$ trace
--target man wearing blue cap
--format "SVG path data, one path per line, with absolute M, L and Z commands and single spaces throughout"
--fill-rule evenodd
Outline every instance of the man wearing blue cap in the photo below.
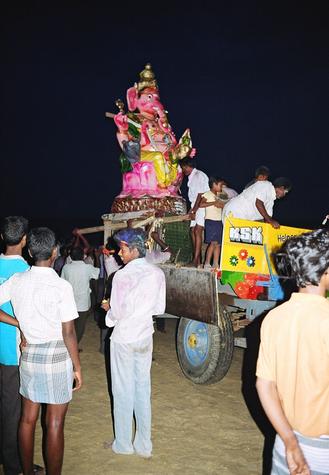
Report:
M 163 314 L 165 310 L 165 277 L 163 271 L 155 265 L 151 264 L 145 259 L 146 249 L 145 243 L 146 239 L 145 233 L 140 229 L 127 228 L 117 233 L 115 238 L 121 248 L 119 254 L 125 266 L 116 272 L 112 284 L 111 298 L 109 303 L 104 303 L 103 308 L 107 310 L 106 325 L 114 328 L 111 338 L 111 347 L 110 351 L 112 387 L 114 406 L 114 416 L 115 438 L 112 444 L 112 449 L 115 453 L 124 454 L 131 454 L 136 453 L 143 457 L 151 457 L 152 453 L 151 430 L 151 379 L 150 375 L 152 359 L 153 341 L 153 315 Z M 133 415 L 135 415 L 136 425 L 134 440 L 132 442 L 132 425 Z

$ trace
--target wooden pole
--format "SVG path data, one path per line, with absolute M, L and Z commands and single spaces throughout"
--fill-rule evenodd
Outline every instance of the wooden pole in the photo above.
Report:
M 79 232 L 82 234 L 90 234 L 100 232 L 104 232 L 104 226 L 94 226 L 96 227 L 92 227 L 79 229 Z
M 127 221 L 124 220 L 117 222 L 109 220 L 104 220 L 104 226 L 97 226 L 79 229 L 80 234 L 90 234 L 100 232 L 104 232 L 104 241 L 106 242 L 107 238 L 114 232 L 127 227 Z M 177 222 L 182 221 L 190 220 L 190 216 L 188 214 L 184 215 L 167 216 L 162 218 L 159 218 L 160 222 L 167 223 Z M 131 226 L 133 228 L 139 227 L 148 224 L 157 218 L 153 216 L 150 216 L 146 218 L 144 217 L 132 219 Z

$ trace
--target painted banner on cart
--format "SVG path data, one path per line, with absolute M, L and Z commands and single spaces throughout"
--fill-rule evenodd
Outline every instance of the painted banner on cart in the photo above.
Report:
M 276 272 L 272 256 L 282 245 L 288 238 L 310 231 L 306 229 L 285 226 L 275 229 L 269 224 L 261 222 L 251 221 L 227 217 L 224 224 L 223 238 L 220 268 L 222 272 L 227 271 L 241 272 L 250 274 L 275 275 Z

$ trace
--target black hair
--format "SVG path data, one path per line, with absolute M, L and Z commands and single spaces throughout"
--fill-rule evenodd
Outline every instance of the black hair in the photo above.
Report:
M 263 165 L 261 166 L 259 166 L 255 171 L 255 178 L 256 178 L 261 175 L 264 175 L 268 177 L 270 176 L 270 170 L 267 166 Z
M 60 255 L 64 257 L 67 257 L 70 253 L 71 246 L 70 246 L 66 244 L 62 244 L 60 247 Z
M 141 228 L 126 228 L 121 230 L 114 235 L 115 240 L 119 243 L 124 242 L 126 243 L 130 250 L 137 249 L 140 257 L 145 257 L 146 253 L 146 239 L 147 239 L 145 231 Z
M 74 247 L 71 249 L 70 256 L 73 261 L 77 261 L 85 259 L 84 258 L 84 252 L 83 248 L 79 247 Z
M 291 182 L 288 178 L 284 177 L 278 177 L 280 178 L 276 178 L 273 182 L 273 186 L 276 188 L 282 187 L 286 190 L 290 191 L 292 187 L 292 183 Z
M 119 251 L 119 247 L 117 242 L 116 241 L 113 236 L 109 236 L 107 239 L 105 246 L 106 249 L 110 251 L 115 251 L 115 252 Z
M 194 159 L 193 159 L 189 157 L 185 157 L 179 161 L 180 166 L 182 167 L 187 166 L 193 168 L 195 168 L 195 163 Z
M 216 177 L 211 176 L 209 179 L 209 188 L 211 189 L 213 185 L 213 184 L 217 184 L 221 182 L 225 182 L 224 181 L 222 178 Z
M 3 219 L 1 228 L 1 232 L 5 245 L 11 246 L 18 245 L 26 234 L 28 227 L 28 220 L 21 216 L 9 216 Z
M 27 246 L 30 253 L 33 258 L 37 261 L 47 260 L 51 257 L 53 250 L 56 246 L 56 240 L 55 233 L 47 227 L 41 227 L 32 229 L 28 234 L 27 239 Z
M 276 256 L 278 272 L 282 274 L 285 269 L 290 268 L 290 276 L 296 279 L 297 287 L 305 287 L 308 285 L 318 286 L 321 278 L 325 272 L 329 267 L 329 230 L 319 229 L 314 231 L 297 236 L 292 237 L 286 241 L 279 251 Z

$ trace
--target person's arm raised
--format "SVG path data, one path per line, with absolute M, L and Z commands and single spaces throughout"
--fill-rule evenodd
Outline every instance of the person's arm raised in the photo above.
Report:
M 91 248 L 90 244 L 83 234 L 79 229 L 76 229 L 76 234 L 79 238 L 83 245 L 84 251 L 87 254 Z

